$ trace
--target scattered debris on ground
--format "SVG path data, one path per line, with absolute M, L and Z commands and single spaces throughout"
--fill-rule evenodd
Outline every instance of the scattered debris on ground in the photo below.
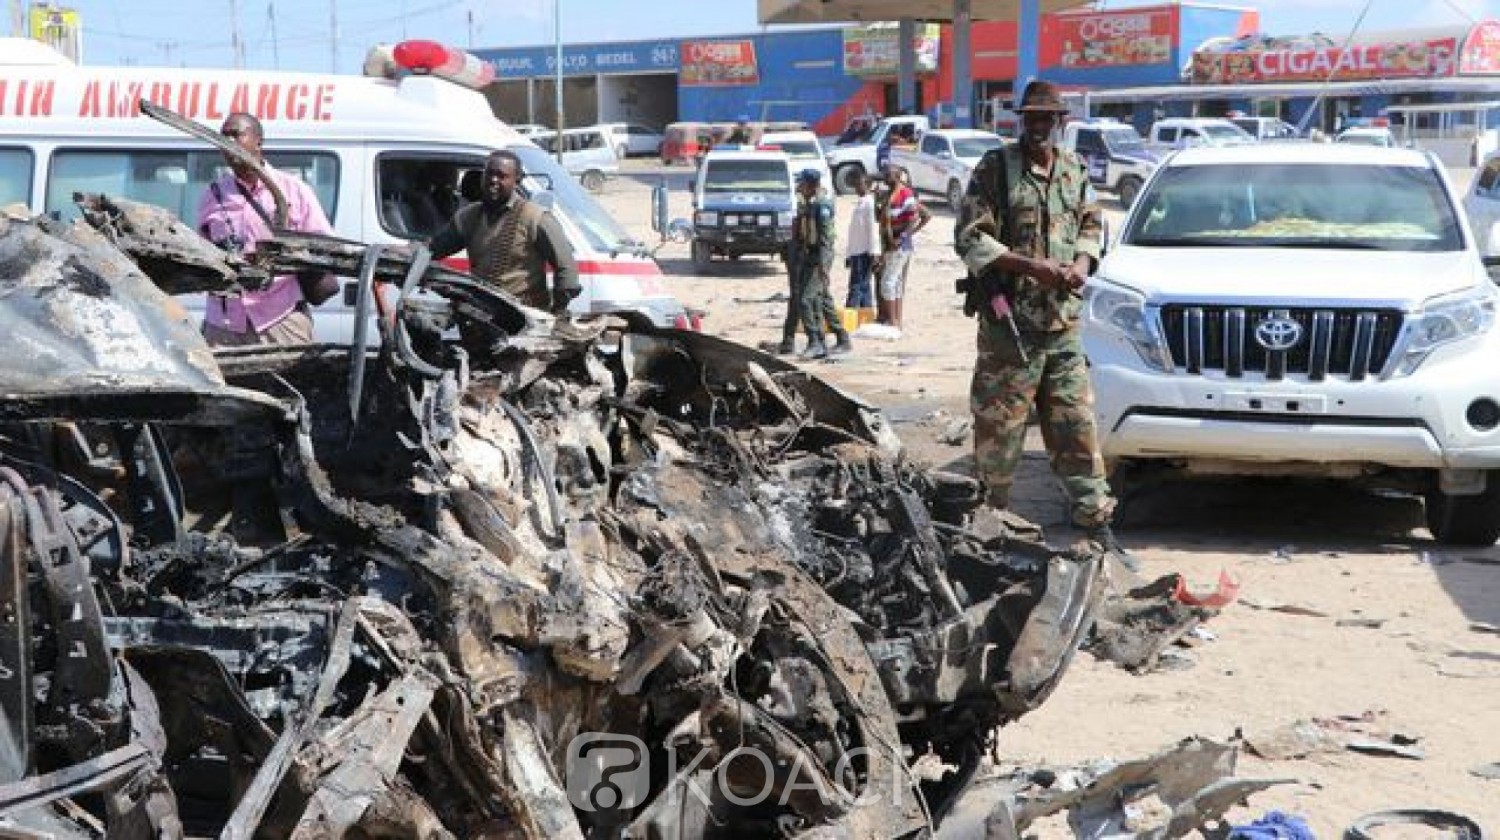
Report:
M 1125 836 L 1161 840 L 1215 827 L 1227 812 L 1252 794 L 1277 785 L 1295 783 L 1294 779 L 1244 779 L 1235 777 L 1238 748 L 1201 738 L 1189 738 L 1169 749 L 1145 759 L 1061 770 L 1027 771 L 1000 783 L 1008 789 L 988 818 L 986 829 L 989 840 L 1016 840 L 1035 821 L 1067 810 L 1069 825 L 1077 837 L 1106 837 Z

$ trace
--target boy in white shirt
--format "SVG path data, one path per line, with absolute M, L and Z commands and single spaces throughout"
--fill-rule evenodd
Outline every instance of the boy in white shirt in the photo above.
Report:
M 845 264 L 850 270 L 848 291 L 845 304 L 846 308 L 858 310 L 873 310 L 875 303 L 871 286 L 873 264 L 881 253 L 881 243 L 876 220 L 875 198 L 871 190 L 871 178 L 868 174 L 859 176 L 855 183 L 856 200 L 848 229 Z

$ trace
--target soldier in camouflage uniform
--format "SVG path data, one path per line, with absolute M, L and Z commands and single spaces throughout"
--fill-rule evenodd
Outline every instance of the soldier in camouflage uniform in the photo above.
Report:
M 1020 109 L 1024 129 L 1020 141 L 988 152 L 974 170 L 955 229 L 955 247 L 973 277 L 982 279 L 976 362 L 971 388 L 977 470 L 988 489 L 991 506 L 1007 507 L 1013 478 L 1022 456 L 1028 411 L 1034 402 L 1051 464 L 1070 498 L 1072 520 L 1107 550 L 1119 550 L 1109 526 L 1116 502 L 1106 480 L 1096 433 L 1092 390 L 1078 327 L 1082 307 L 1081 288 L 1098 263 L 1102 244 L 1102 216 L 1089 183 L 1085 165 L 1074 153 L 1055 147 L 1052 137 L 1067 111 L 1053 85 L 1036 80 L 1026 87 Z
M 820 172 L 815 169 L 805 169 L 797 176 L 798 208 L 794 223 L 788 270 L 792 276 L 793 299 L 788 306 L 797 306 L 797 315 L 808 338 L 808 345 L 803 354 L 804 358 L 814 359 L 848 352 L 853 346 L 832 299 L 829 283 L 836 247 L 835 213 L 832 201 L 820 188 Z M 794 337 L 795 323 L 789 310 L 783 333 L 782 349 L 788 352 Z M 837 339 L 834 348 L 827 348 L 824 341 L 824 324 L 830 325 Z

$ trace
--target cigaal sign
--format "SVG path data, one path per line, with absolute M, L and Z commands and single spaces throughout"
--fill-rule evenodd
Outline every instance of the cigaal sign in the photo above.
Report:
M 1261 82 L 1343 80 L 1409 77 L 1442 77 L 1454 75 L 1456 71 L 1457 45 L 1454 38 L 1421 41 L 1360 45 L 1347 48 L 1330 48 L 1310 50 L 1264 50 L 1237 52 L 1198 52 L 1193 55 L 1191 79 L 1198 84 L 1232 84 Z

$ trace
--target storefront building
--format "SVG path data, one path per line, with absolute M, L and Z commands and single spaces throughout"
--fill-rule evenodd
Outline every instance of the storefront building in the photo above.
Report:
M 1368 34 L 1344 46 L 1317 35 L 1272 39 L 1259 34 L 1259 14 L 1254 8 L 1188 3 L 1166 3 L 1140 7 L 1043 15 L 1039 29 L 1039 76 L 1064 86 L 1081 112 L 1125 119 L 1145 132 L 1154 120 L 1169 116 L 1222 116 L 1231 112 L 1274 117 L 1331 134 L 1352 121 L 1383 119 L 1402 122 L 1420 140 L 1484 149 L 1493 147 L 1500 108 L 1474 107 L 1500 98 L 1500 22 L 1486 21 L 1468 27 Z M 678 121 L 801 121 L 824 135 L 838 133 L 852 115 L 897 112 L 898 27 L 891 23 L 860 26 L 795 28 L 732 37 L 567 46 L 563 53 L 565 116 L 569 126 L 601 122 L 638 122 L 656 126 Z M 554 124 L 556 60 L 551 47 L 477 51 L 494 65 L 498 80 L 488 92 L 497 114 L 509 121 Z M 1015 124 L 1008 110 L 1018 63 L 1014 22 L 975 22 L 971 31 L 971 91 L 964 92 L 979 125 L 1005 130 Z M 918 23 L 912 43 L 918 109 L 942 125 L 954 111 L 951 26 Z
M 603 122 L 641 122 L 658 126 L 675 120 L 730 121 L 745 115 L 755 120 L 804 121 L 820 133 L 836 134 L 854 114 L 897 112 L 898 28 L 892 23 L 861 26 L 787 29 L 733 37 L 565 46 L 563 54 L 564 112 L 569 126 Z M 1193 45 L 1214 37 L 1234 36 L 1254 29 L 1255 11 L 1217 6 L 1173 4 L 1106 12 L 1047 15 L 1041 19 L 1040 75 L 1072 88 L 1114 88 L 1179 82 Z M 498 115 L 510 122 L 554 124 L 556 57 L 551 47 L 476 50 L 495 67 L 497 80 L 488 93 Z M 979 125 L 1003 124 L 1016 70 L 1016 25 L 1012 22 L 975 22 L 971 34 L 973 90 L 968 95 Z M 918 109 L 942 122 L 954 109 L 951 26 L 918 23 L 911 48 L 915 57 Z

